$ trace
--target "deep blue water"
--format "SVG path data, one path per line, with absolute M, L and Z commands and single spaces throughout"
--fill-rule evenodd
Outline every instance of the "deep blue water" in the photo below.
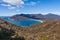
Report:
M 10 18 L 6 17 L 0 17 L 2 19 L 13 24 L 20 26 L 29 26 L 33 24 L 42 23 L 40 21 L 32 20 L 11 20 Z

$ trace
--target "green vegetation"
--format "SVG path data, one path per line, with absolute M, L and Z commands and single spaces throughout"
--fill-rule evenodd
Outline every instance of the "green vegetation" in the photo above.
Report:
M 19 37 L 16 35 L 15 35 L 14 31 L 5 29 L 1 29 L 0 34 L 0 39 L 3 40 L 7 39 L 6 40 L 8 39 L 9 40 L 25 40 L 24 37 Z
M 39 40 L 48 40 L 48 38 L 46 37 L 43 37 L 39 38 Z
M 0 33 L 0 39 L 4 39 L 7 38 L 5 39 L 9 38 L 11 38 L 9 37 L 13 35 L 13 32 L 5 29 L 3 30 L 1 30 Z
M 0 24 L 3 24 L 3 22 L 0 22 Z

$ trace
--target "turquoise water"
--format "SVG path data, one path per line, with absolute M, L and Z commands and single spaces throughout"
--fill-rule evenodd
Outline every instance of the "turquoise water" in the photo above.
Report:
M 11 20 L 10 18 L 6 17 L 1 17 L 1 19 L 2 19 L 13 24 L 20 26 L 29 26 L 33 24 L 42 23 L 40 21 L 32 20 Z

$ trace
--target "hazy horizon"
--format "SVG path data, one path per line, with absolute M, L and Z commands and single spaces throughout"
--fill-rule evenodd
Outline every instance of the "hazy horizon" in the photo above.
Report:
M 60 5 L 60 0 L 18 0 L 12 1 L 14 0 L 0 0 L 0 16 L 12 16 L 12 15 L 24 13 L 25 14 L 36 14 L 40 13 L 44 15 L 50 13 L 58 15 L 60 15 L 60 7 L 59 9 Z

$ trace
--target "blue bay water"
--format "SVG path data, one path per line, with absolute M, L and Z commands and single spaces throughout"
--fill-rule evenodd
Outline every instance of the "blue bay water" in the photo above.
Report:
M 20 26 L 29 26 L 33 24 L 42 23 L 40 21 L 42 20 L 38 21 L 34 20 L 11 20 L 10 18 L 6 17 L 0 17 L 2 19 L 13 24 Z

